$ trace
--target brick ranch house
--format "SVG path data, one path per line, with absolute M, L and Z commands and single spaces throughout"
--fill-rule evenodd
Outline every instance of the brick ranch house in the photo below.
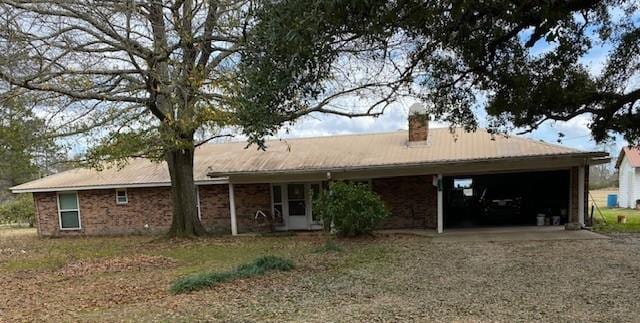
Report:
M 441 232 L 449 228 L 482 226 L 535 225 L 538 213 L 563 224 L 568 222 L 584 224 L 589 165 L 608 162 L 608 154 L 601 152 L 586 152 L 514 136 L 492 135 L 482 130 L 470 133 L 457 129 L 453 135 L 448 128 L 428 130 L 428 120 L 419 106 L 412 106 L 408 119 L 409 131 L 268 141 L 268 150 L 245 149 L 246 142 L 238 142 L 203 145 L 196 150 L 194 175 L 197 184 L 199 217 L 207 230 L 234 234 L 273 230 L 315 230 L 323 227 L 313 214 L 312 201 L 314 194 L 319 194 L 329 181 L 344 180 L 362 182 L 379 195 L 389 208 L 392 214 L 380 228 L 410 228 L 431 229 Z M 103 235 L 164 232 L 170 228 L 172 213 L 169 176 L 165 165 L 135 158 L 122 169 L 111 168 L 100 172 L 89 169 L 73 169 L 14 187 L 13 193 L 32 192 L 37 212 L 37 227 L 39 236 L 87 235 Z

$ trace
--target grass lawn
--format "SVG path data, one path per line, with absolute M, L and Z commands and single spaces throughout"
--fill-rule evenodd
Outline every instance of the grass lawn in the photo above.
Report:
M 169 241 L 161 238 L 136 236 L 120 237 L 38 239 L 33 229 L 0 228 L 0 276 L 3 281 L 0 290 L 0 321 L 168 321 L 305 321 L 309 322 L 352 321 L 634 321 L 640 316 L 640 300 L 636 292 L 640 287 L 640 234 L 615 235 L 610 240 L 470 242 L 436 242 L 426 237 L 398 236 L 342 240 L 327 245 L 324 235 L 193 239 L 188 241 Z M 239 277 L 196 292 L 174 295 L 168 290 L 172 281 L 189 274 L 204 272 L 226 272 L 266 255 L 290 259 L 296 264 L 291 271 L 270 271 L 260 276 Z
M 640 232 L 640 210 L 621 208 L 601 208 L 602 216 L 600 214 L 597 209 L 594 212 L 594 219 L 601 220 L 604 216 L 605 223 L 596 224 L 594 227 L 597 231 L 604 232 Z M 618 216 L 626 216 L 626 224 L 618 223 Z
M 594 229 L 600 232 L 640 232 L 640 210 L 621 208 L 606 208 L 606 202 L 608 194 L 618 194 L 618 188 L 604 188 L 606 189 L 592 190 L 590 191 L 589 206 L 590 211 L 592 206 L 595 203 L 602 213 L 602 216 L 597 208 L 594 210 L 593 217 L 599 223 L 594 226 Z M 625 215 L 627 220 L 626 224 L 619 224 L 617 219 L 619 215 Z M 602 223 L 603 217 L 606 223 Z

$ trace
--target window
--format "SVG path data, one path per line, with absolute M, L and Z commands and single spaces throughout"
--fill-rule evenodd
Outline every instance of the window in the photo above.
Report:
M 464 178 L 460 179 L 454 179 L 454 189 L 458 190 L 462 190 L 464 196 L 469 197 L 473 196 L 473 179 L 471 178 Z
M 77 192 L 66 192 L 64 193 L 58 193 L 58 205 L 60 228 L 62 230 L 79 230 L 81 226 L 79 208 Z
M 283 215 L 282 189 L 282 185 L 272 185 L 272 215 L 276 224 L 284 224 Z
M 311 198 L 312 202 L 319 198 L 322 193 L 321 184 L 319 183 L 312 183 L 311 185 L 310 183 L 311 191 Z M 319 223 L 321 222 L 321 218 L 319 218 L 319 216 L 312 212 L 312 219 L 313 223 Z
M 200 221 L 202 220 L 201 213 L 200 199 L 199 186 L 196 186 L 196 190 L 197 208 L 197 212 L 198 218 Z
M 122 205 L 122 204 L 126 204 L 128 203 L 128 199 L 127 190 L 125 189 L 117 189 L 116 192 L 116 203 Z
M 306 216 L 306 209 L 305 188 L 305 184 L 287 184 L 288 210 L 288 214 L 291 218 L 291 216 Z

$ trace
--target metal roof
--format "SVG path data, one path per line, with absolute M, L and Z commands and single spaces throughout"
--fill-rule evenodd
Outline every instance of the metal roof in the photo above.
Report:
M 625 156 L 631 166 L 632 167 L 640 167 L 640 147 L 623 147 L 616 162 L 616 168 L 619 168 Z
M 444 164 L 454 162 L 503 160 L 501 159 L 549 156 L 567 156 L 603 157 L 606 153 L 586 152 L 562 146 L 514 136 L 492 135 L 481 129 L 475 132 L 467 132 L 457 129 L 452 133 L 449 128 L 429 129 L 428 141 L 424 142 L 408 142 L 407 131 L 387 133 L 347 135 L 267 141 L 267 151 L 257 150 L 254 146 L 246 149 L 246 142 L 234 142 L 203 145 L 196 150 L 194 176 L 197 183 L 225 182 L 227 176 L 238 174 L 286 173 L 343 169 L 363 169 L 381 167 L 401 167 L 409 165 L 434 164 Z M 83 189 L 102 187 L 130 187 L 171 185 L 165 163 L 155 163 L 142 159 L 131 160 L 123 169 L 112 168 L 101 171 L 86 169 L 74 169 L 11 188 L 15 192 L 55 190 L 76 188 Z

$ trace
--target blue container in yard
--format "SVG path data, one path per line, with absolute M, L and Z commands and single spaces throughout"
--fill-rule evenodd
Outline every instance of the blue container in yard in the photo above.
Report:
M 617 194 L 608 194 L 607 201 L 607 207 L 610 208 L 617 207 L 618 205 L 618 203 Z

